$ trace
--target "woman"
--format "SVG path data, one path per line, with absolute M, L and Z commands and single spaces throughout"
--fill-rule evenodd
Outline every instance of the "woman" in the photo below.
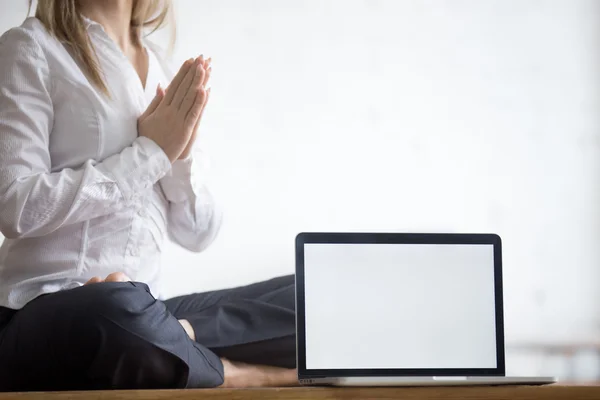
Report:
M 144 31 L 162 26 L 170 9 L 170 1 L 130 0 L 39 0 L 35 16 L 0 37 L 0 229 L 6 238 L 0 250 L 0 391 L 139 388 L 226 387 L 282 385 L 295 383 L 295 343 L 293 277 L 284 277 L 246 287 L 158 301 L 158 261 L 165 236 L 191 251 L 201 251 L 214 240 L 221 220 L 209 193 L 193 174 L 193 148 L 209 93 L 210 61 L 200 57 L 186 61 L 172 80 L 160 53 L 144 39 Z

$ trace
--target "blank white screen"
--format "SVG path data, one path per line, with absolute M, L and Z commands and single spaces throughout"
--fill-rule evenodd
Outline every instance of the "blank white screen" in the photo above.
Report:
M 365 244 L 304 244 L 305 280 L 306 369 L 441 368 L 496 368 L 496 354 L 493 245 Z

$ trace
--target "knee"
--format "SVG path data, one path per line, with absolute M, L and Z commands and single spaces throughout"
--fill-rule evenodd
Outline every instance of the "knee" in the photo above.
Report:
M 148 289 L 146 284 L 134 282 L 120 282 L 114 281 L 95 284 L 80 289 L 88 290 L 85 297 L 86 309 L 86 313 L 92 318 L 100 316 L 109 316 L 112 318 L 117 318 L 121 317 L 130 319 L 150 311 L 157 302 Z
M 279 290 L 283 290 L 288 289 L 295 290 L 295 275 L 287 275 L 274 278 L 269 281 L 272 291 Z
M 274 289 L 266 295 L 266 299 L 270 302 L 295 312 L 295 275 L 288 275 L 273 279 Z
M 112 282 L 91 285 L 83 307 L 77 314 L 77 320 L 73 321 L 76 326 L 70 339 L 75 351 L 79 353 L 79 361 L 85 360 L 84 365 L 96 366 L 88 372 L 96 383 L 110 381 L 109 388 L 171 388 L 184 387 L 187 366 L 182 360 L 164 348 L 165 334 L 170 324 L 160 324 L 167 315 L 166 308 L 150 294 L 146 285 L 132 282 Z M 176 341 L 177 337 L 170 337 L 168 341 Z
M 133 282 L 104 282 L 80 288 L 86 291 L 85 296 L 80 296 L 82 304 L 78 305 L 73 323 L 79 327 L 79 331 L 86 330 L 89 335 L 100 332 L 111 331 L 117 332 L 126 331 L 134 335 L 151 341 L 154 335 L 158 334 L 157 329 L 152 329 L 153 321 L 163 319 L 167 311 L 164 305 L 153 297 L 145 284 Z M 117 339 L 123 335 L 117 335 Z
M 295 286 L 295 275 L 293 274 L 291 275 L 286 275 L 279 278 L 280 280 L 281 278 L 282 285 L 287 286 Z
M 162 304 L 154 299 L 145 285 L 129 282 L 112 282 L 108 283 L 99 283 L 74 289 L 80 291 L 76 297 L 77 301 L 70 304 L 63 311 L 63 320 L 68 326 L 64 339 L 71 343 L 74 351 L 88 353 L 96 347 L 109 345 L 114 351 L 123 351 L 127 347 L 140 347 L 131 342 L 137 339 L 152 343 L 156 340 L 157 330 L 152 328 L 150 323 L 153 319 L 160 318 L 160 308 Z

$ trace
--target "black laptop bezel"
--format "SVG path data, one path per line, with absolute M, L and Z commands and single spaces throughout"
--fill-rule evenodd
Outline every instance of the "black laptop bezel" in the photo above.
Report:
M 298 379 L 332 378 L 339 377 L 423 376 L 505 376 L 505 357 L 503 303 L 501 239 L 497 234 L 458 234 L 436 233 L 323 233 L 303 232 L 296 237 L 296 293 L 297 353 Z M 497 368 L 407 369 L 306 369 L 306 362 L 304 280 L 304 247 L 305 243 L 320 243 L 395 244 L 472 244 L 493 245 L 494 257 L 494 267 L 496 342 Z

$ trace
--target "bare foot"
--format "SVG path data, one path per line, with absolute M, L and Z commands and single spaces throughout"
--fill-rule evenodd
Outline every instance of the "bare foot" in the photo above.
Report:
M 232 362 L 222 358 L 225 380 L 221 388 L 240 388 L 273 387 L 294 386 L 298 385 L 297 373 L 297 369 L 290 369 L 267 366 L 246 364 L 239 362 Z
M 195 332 L 192 326 L 187 319 L 181 319 L 177 321 L 182 325 L 182 326 L 190 338 L 191 340 L 195 341 Z

